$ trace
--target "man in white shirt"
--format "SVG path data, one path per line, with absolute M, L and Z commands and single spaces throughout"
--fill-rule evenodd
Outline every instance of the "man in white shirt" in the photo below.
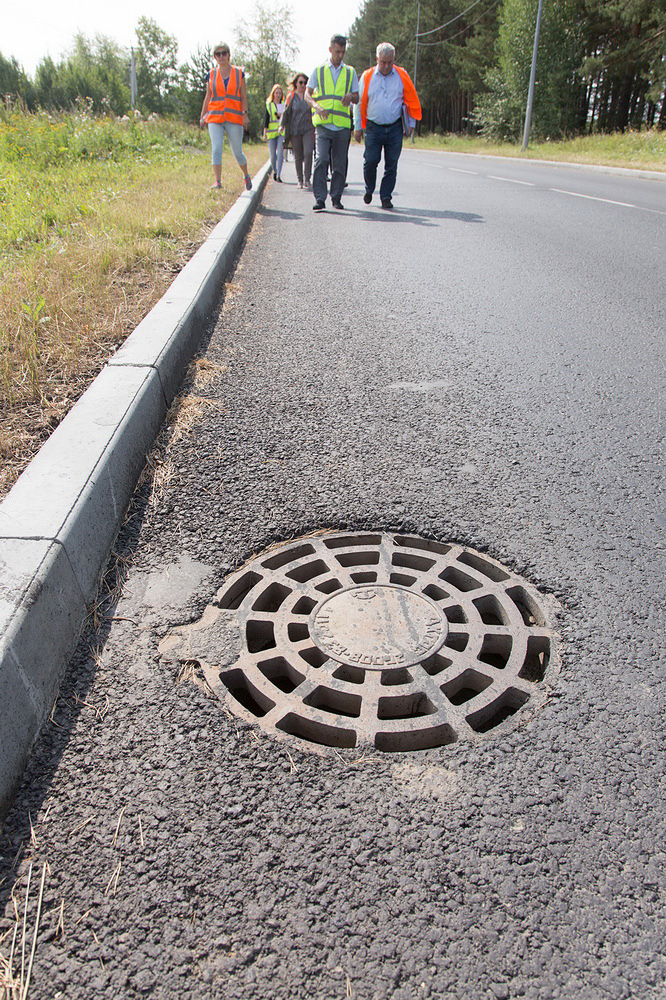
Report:
M 359 86 L 356 71 L 343 62 L 346 46 L 346 37 L 335 34 L 331 39 L 329 50 L 331 60 L 312 71 L 304 97 L 313 110 L 313 122 L 315 126 L 317 150 L 312 186 L 315 203 L 313 207 L 315 211 L 322 211 L 325 207 L 327 192 L 326 178 L 330 157 L 331 169 L 330 195 L 334 209 L 343 209 L 341 198 L 345 182 L 347 158 L 351 129 L 350 105 L 359 102 Z

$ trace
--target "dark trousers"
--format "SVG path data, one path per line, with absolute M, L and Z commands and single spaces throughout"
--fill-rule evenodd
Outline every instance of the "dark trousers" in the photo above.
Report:
M 316 126 L 316 159 L 314 169 L 312 185 L 313 194 L 316 201 L 326 201 L 327 193 L 326 177 L 330 158 L 331 170 L 330 194 L 332 201 L 339 201 L 343 194 L 346 175 L 346 168 L 350 136 L 350 129 L 333 130 L 322 126 Z
M 365 138 L 364 164 L 363 171 L 366 192 L 371 194 L 375 191 L 377 170 L 383 149 L 384 157 L 384 173 L 380 187 L 380 199 L 384 201 L 391 198 L 396 182 L 398 161 L 402 150 L 403 130 L 401 120 L 389 125 L 379 125 L 368 120 L 366 125 Z
M 311 171 L 315 137 L 314 130 L 303 134 L 291 134 L 290 140 L 294 156 L 297 178 L 301 184 L 305 181 L 309 183 L 311 178 Z

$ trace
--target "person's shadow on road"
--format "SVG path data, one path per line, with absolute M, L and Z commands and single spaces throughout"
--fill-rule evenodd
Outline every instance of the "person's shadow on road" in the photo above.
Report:
M 429 227 L 436 227 L 438 223 L 434 220 L 450 220 L 476 224 L 485 222 L 482 216 L 475 213 L 404 208 L 394 208 L 390 210 L 363 210 L 349 209 L 347 213 L 373 222 L 388 223 L 411 223 L 417 225 Z
M 287 221 L 299 220 L 304 218 L 304 213 L 292 212 L 268 208 L 262 204 L 257 210 L 257 214 L 263 216 L 280 218 Z
M 430 227 L 436 227 L 436 220 L 446 220 L 459 221 L 467 223 L 481 223 L 485 221 L 482 217 L 474 213 L 406 208 L 394 208 L 390 210 L 374 209 L 376 210 L 347 208 L 341 213 L 327 205 L 326 211 L 337 214 L 344 214 L 374 222 L 387 223 L 411 223 L 415 225 Z M 296 212 L 274 209 L 261 205 L 257 210 L 257 214 L 266 217 L 273 217 L 288 221 L 303 220 L 305 213 Z

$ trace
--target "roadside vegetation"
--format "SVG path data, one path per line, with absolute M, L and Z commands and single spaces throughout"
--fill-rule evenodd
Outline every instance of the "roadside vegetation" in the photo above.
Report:
M 422 131 L 481 135 L 492 141 L 516 141 L 522 136 L 536 25 L 538 0 L 429 0 L 419 6 L 420 17 L 417 27 L 414 9 L 398 0 L 366 0 L 349 32 L 348 60 L 360 70 L 375 62 L 375 48 L 379 40 L 389 40 L 397 47 L 397 61 L 415 75 L 423 109 Z M 666 129 L 664 0 L 559 0 L 544 4 L 539 41 L 531 136 L 534 141 L 563 139 L 587 134 L 658 128 Z
M 92 117 L 84 105 L 72 114 L 26 113 L 6 110 L 0 117 L 0 496 L 7 490 L 41 443 L 99 371 L 105 361 L 154 304 L 243 189 L 242 176 L 231 156 L 226 161 L 222 191 L 212 191 L 208 136 L 185 123 Z M 250 172 L 255 173 L 266 159 L 265 146 L 246 146 Z
M 459 153 L 468 153 L 594 164 L 666 172 L 666 130 L 651 129 L 642 131 L 629 131 L 622 133 L 586 135 L 567 140 L 532 143 L 524 153 L 519 143 L 495 142 L 481 137 L 429 134 L 417 137 L 415 141 L 415 148 L 440 150 Z

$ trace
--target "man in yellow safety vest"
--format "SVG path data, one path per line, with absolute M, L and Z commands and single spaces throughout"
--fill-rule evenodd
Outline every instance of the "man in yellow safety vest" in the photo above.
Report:
M 351 129 L 350 105 L 359 102 L 359 87 L 357 75 L 353 67 L 346 66 L 343 60 L 346 48 L 346 37 L 335 34 L 331 39 L 329 49 L 330 61 L 312 71 L 304 97 L 313 110 L 313 122 L 315 126 L 317 153 L 313 176 L 312 187 L 315 200 L 314 211 L 322 211 L 325 207 L 327 192 L 327 172 L 330 158 L 331 168 L 330 196 L 334 208 L 343 209 L 341 198 L 345 183 L 347 158 Z

